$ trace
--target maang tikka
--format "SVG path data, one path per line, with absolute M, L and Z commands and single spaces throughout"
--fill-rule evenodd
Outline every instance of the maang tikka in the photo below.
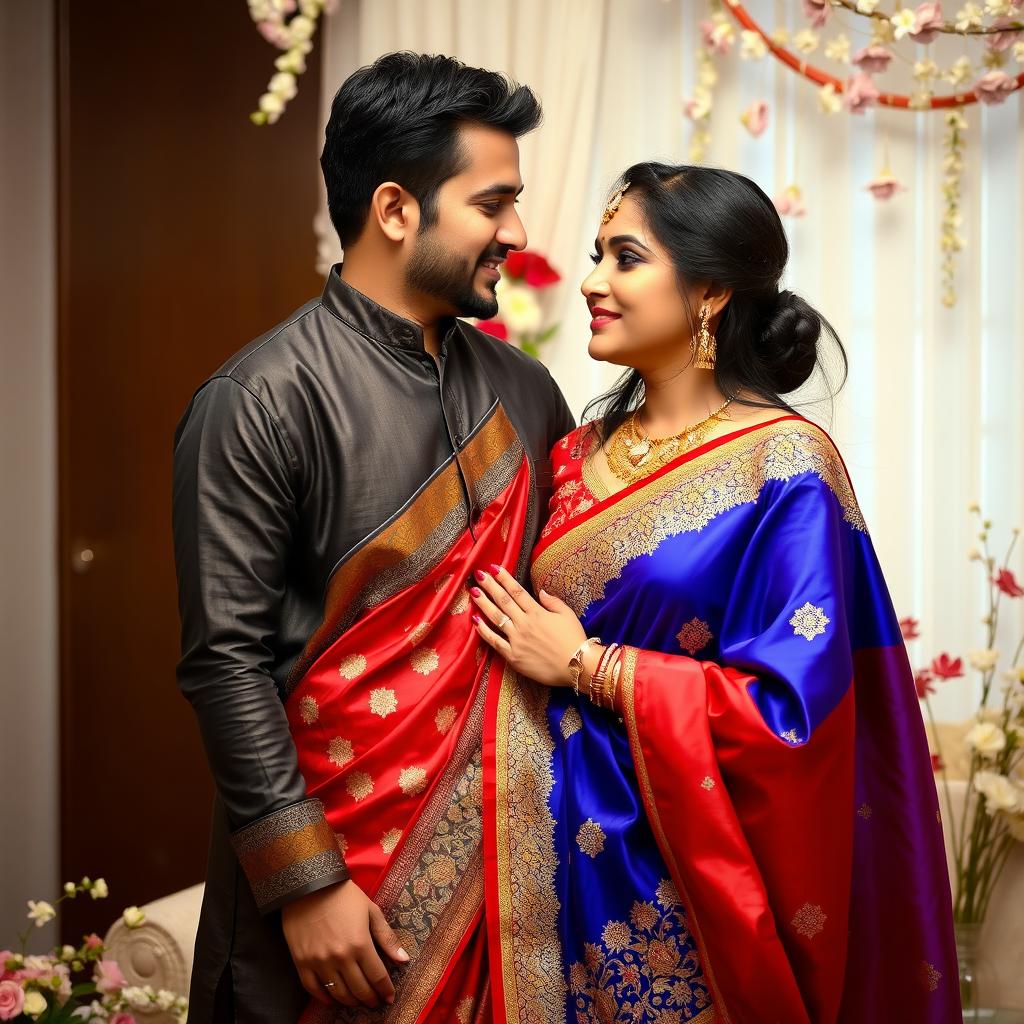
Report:
M 602 219 L 602 225 L 607 224 L 617 213 L 622 200 L 631 183 L 627 181 L 613 194 L 604 211 Z

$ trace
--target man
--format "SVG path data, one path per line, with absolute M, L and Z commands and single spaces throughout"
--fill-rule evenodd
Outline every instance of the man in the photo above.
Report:
M 473 567 L 498 562 L 522 579 L 551 486 L 548 451 L 574 424 L 561 394 L 542 365 L 453 317 L 493 317 L 499 264 L 527 239 L 514 205 L 521 190 L 517 138 L 539 124 L 540 107 L 530 90 L 444 56 L 387 55 L 347 79 L 334 99 L 321 161 L 333 221 L 345 250 L 344 264 L 332 269 L 322 295 L 233 357 L 198 390 L 175 438 L 174 529 L 183 633 L 180 686 L 197 713 L 218 792 L 208 876 L 192 978 L 190 1024 L 345 1020 L 390 1003 L 397 1020 L 448 1021 L 487 1013 L 487 962 L 481 874 L 481 723 L 488 658 L 474 631 L 466 586 Z

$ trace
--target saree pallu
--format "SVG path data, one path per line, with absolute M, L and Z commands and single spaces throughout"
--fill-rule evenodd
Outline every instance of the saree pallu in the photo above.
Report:
M 472 491 L 488 500 L 469 526 L 457 467 L 450 462 L 414 497 L 407 508 L 337 567 L 330 583 L 325 621 L 303 659 L 285 705 L 309 795 L 320 798 L 354 881 L 381 908 L 411 960 L 397 967 L 384 957 L 397 991 L 394 1004 L 376 1011 L 310 1002 L 301 1024 L 372 1021 L 400 1024 L 463 1024 L 490 1019 L 486 933 L 484 929 L 481 834 L 481 734 L 489 657 L 472 624 L 467 575 L 473 567 L 497 562 L 525 573 L 536 514 L 530 461 L 500 407 L 463 452 L 462 463 L 473 474 Z
M 786 416 L 714 440 L 610 496 L 585 460 L 594 441 L 583 427 L 554 449 L 556 495 L 532 567 L 534 585 L 565 600 L 580 616 L 588 635 L 625 645 L 620 686 L 621 718 L 564 689 L 543 689 L 494 664 L 484 738 L 486 892 L 495 1019 L 508 1024 L 718 1022 L 725 1024 L 952 1024 L 961 1020 L 950 898 L 937 798 L 915 688 L 895 615 L 844 465 L 827 435 L 800 417 Z

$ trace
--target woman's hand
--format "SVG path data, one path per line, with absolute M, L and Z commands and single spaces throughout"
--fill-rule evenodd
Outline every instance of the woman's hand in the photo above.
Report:
M 492 565 L 489 573 L 478 570 L 475 575 L 479 586 L 471 588 L 470 593 L 480 613 L 473 618 L 480 636 L 503 657 L 512 669 L 534 681 L 549 686 L 569 686 L 572 682 L 568 664 L 572 655 L 587 636 L 577 616 L 566 604 L 541 590 L 539 604 L 502 566 Z

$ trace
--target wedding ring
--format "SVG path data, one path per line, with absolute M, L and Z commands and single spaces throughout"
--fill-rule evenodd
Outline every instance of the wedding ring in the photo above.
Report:
M 336 981 L 329 981 L 327 982 L 323 982 L 323 987 L 328 989 L 332 988 L 336 986 Z
M 498 622 L 496 626 L 497 629 L 503 631 L 505 630 L 506 625 L 512 621 L 510 616 L 504 615 L 501 621 Z

